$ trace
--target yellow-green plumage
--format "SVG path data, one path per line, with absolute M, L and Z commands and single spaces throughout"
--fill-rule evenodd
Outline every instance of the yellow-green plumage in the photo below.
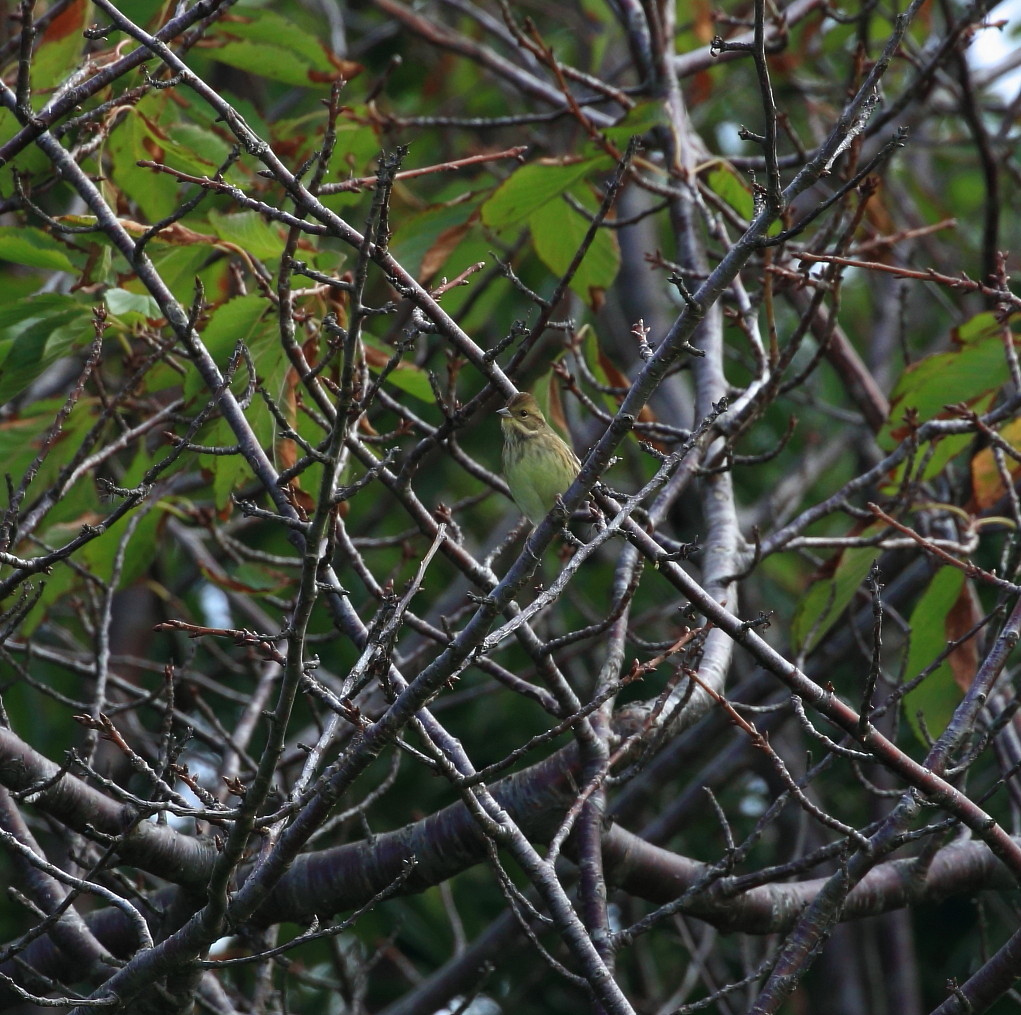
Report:
M 538 525 L 578 475 L 580 462 L 572 450 L 547 423 L 535 399 L 528 393 L 519 393 L 510 399 L 505 408 L 499 410 L 504 441 L 503 450 L 503 469 L 512 497 L 532 525 Z

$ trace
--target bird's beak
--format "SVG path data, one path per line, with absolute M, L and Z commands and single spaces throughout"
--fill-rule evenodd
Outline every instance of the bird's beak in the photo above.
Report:
M 508 419 L 511 415 L 510 411 L 506 406 L 497 410 L 496 414 L 497 414 Z

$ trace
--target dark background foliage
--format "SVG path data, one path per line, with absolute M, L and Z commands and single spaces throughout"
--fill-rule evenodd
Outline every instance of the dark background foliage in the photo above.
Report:
M 1010 654 L 1018 638 L 1018 299 L 1010 288 L 1019 245 L 1016 58 L 992 67 L 970 59 L 976 36 L 1016 30 L 986 4 L 673 3 L 587 0 L 547 5 L 460 2 L 117 4 L 25 1 L 6 10 L 0 95 L 0 454 L 6 479 L 0 527 L 0 858 L 10 890 L 0 911 L 3 1010 L 174 1012 L 897 1012 L 1011 1011 L 1016 1007 L 1019 747 Z M 529 533 L 501 481 L 498 409 L 515 390 L 531 390 L 585 462 L 561 509 Z

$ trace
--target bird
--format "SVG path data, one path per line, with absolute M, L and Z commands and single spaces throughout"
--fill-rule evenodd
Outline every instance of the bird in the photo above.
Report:
M 512 397 L 504 408 L 498 410 L 503 438 L 503 470 L 512 498 L 532 525 L 537 527 L 578 475 L 582 465 L 575 453 L 547 422 L 532 394 L 521 392 Z

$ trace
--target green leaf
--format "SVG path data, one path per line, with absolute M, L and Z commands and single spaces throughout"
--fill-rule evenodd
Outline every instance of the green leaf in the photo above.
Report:
M 733 209 L 744 221 L 750 221 L 756 213 L 754 196 L 743 175 L 728 162 L 719 159 L 703 174 L 706 185 Z M 783 225 L 778 219 L 769 226 L 768 235 L 773 236 L 781 231 Z
M 952 567 L 944 567 L 939 570 L 918 602 L 910 618 L 911 635 L 905 669 L 906 679 L 913 679 L 945 649 L 948 641 L 947 618 L 961 594 L 965 579 L 964 572 Z M 923 744 L 927 743 L 917 716 L 921 712 L 930 735 L 938 736 L 946 726 L 962 697 L 962 692 L 955 682 L 950 663 L 945 659 L 937 669 L 904 697 L 904 712 L 915 734 Z
M 750 189 L 739 174 L 729 163 L 718 161 L 705 174 L 705 181 L 711 190 L 721 198 L 744 219 L 749 222 L 754 216 L 755 212 L 753 195 Z
M 863 582 L 879 552 L 876 547 L 856 547 L 844 550 L 830 576 L 815 582 L 801 600 L 792 621 L 792 640 L 799 651 L 811 651 L 840 617 L 861 588 Z M 865 537 L 878 531 L 878 527 L 872 526 L 860 534 Z
M 133 293 L 123 289 L 114 288 L 106 291 L 104 295 L 104 301 L 111 315 L 119 319 L 126 324 L 141 323 L 162 318 L 162 312 L 153 297 L 147 294 Z
M 218 61 L 269 79 L 296 86 L 320 86 L 323 81 L 342 77 L 341 72 L 330 59 L 320 40 L 285 18 L 269 10 L 247 9 L 244 14 L 219 27 L 218 38 L 227 40 L 212 53 Z
M 955 347 L 949 351 L 932 355 L 907 367 L 897 382 L 891 397 L 891 407 L 887 421 L 877 436 L 879 446 L 892 451 L 911 431 L 915 421 L 919 424 L 938 418 L 951 418 L 945 407 L 962 401 L 980 414 L 988 409 L 1000 388 L 1010 379 L 1002 342 L 1002 329 L 991 313 L 980 313 L 955 330 L 952 336 Z M 972 434 L 944 436 L 934 443 L 932 453 L 927 456 L 924 470 L 917 479 L 927 480 L 937 476 L 951 459 L 972 446 Z M 898 486 L 909 463 L 903 463 L 890 477 L 886 489 Z
M 385 383 L 389 384 L 427 404 L 434 404 L 435 398 L 426 372 L 412 363 L 402 360 L 387 376 Z M 366 360 L 372 373 L 379 374 L 394 351 L 378 340 L 363 334 L 362 339 L 364 345 L 370 350 L 375 350 L 382 355 L 367 355 Z
M 268 595 L 281 593 L 294 583 L 294 579 L 286 573 L 259 563 L 246 562 L 232 567 L 228 570 L 221 571 L 202 566 L 201 569 L 206 578 L 217 587 L 250 595 Z
M 52 236 L 36 228 L 6 226 L 0 228 L 0 260 L 32 267 L 55 271 L 75 272 L 76 268 L 70 259 L 64 244 Z
M 214 500 L 218 511 L 223 511 L 230 502 L 233 492 L 241 486 L 250 476 L 250 470 L 244 457 L 240 453 L 232 455 L 202 455 L 199 459 L 204 469 L 212 473 Z M 203 436 L 203 442 L 212 446 L 230 446 L 237 443 L 237 438 L 225 420 L 220 419 Z
M 75 571 L 69 566 L 61 566 L 54 569 L 52 573 L 41 580 L 42 590 L 39 597 L 20 626 L 19 630 L 22 637 L 29 638 L 46 618 L 50 607 L 57 603 L 73 589 L 79 580 Z
M 572 262 L 590 226 L 590 222 L 563 201 L 542 208 L 532 215 L 529 222 L 537 254 L 556 276 L 562 275 Z M 620 253 L 616 237 L 611 230 L 600 229 L 596 234 L 583 259 L 571 281 L 571 288 L 592 305 L 598 305 L 602 293 L 613 283 L 620 266 Z M 579 187 L 574 192 L 575 198 L 595 212 L 596 203 L 586 189 Z
M 278 341 L 273 341 L 274 323 L 268 318 L 269 306 L 265 299 L 256 294 L 237 297 L 217 308 L 202 332 L 202 340 L 220 368 L 225 369 L 238 340 L 244 341 L 251 351 L 260 380 L 266 380 L 266 370 L 273 367 L 268 359 L 270 346 L 280 360 L 284 357 Z M 218 511 L 226 508 L 232 494 L 250 475 L 250 468 L 244 457 L 240 454 L 201 456 L 202 467 L 212 473 L 214 496 Z M 271 444 L 273 437 L 273 420 L 263 401 L 258 397 L 246 412 L 246 418 L 258 442 L 265 448 Z M 200 435 L 200 443 L 216 446 L 231 446 L 237 443 L 237 436 L 224 419 L 219 419 Z M 204 381 L 197 371 L 191 370 L 185 379 L 184 396 L 187 401 L 211 397 Z M 233 390 L 243 390 L 249 380 L 247 368 L 242 363 L 234 377 Z M 271 377 L 267 385 L 272 387 L 275 380 Z
M 110 176 L 114 184 L 122 190 L 124 194 L 137 204 L 142 214 L 150 221 L 158 221 L 170 215 L 175 206 L 177 188 L 163 179 L 158 179 L 153 170 L 137 166 L 139 160 L 151 160 L 154 153 L 150 146 L 159 144 L 139 110 L 133 109 L 128 112 L 124 121 L 113 134 L 109 141 L 107 149 L 110 155 Z
M 147 249 L 152 260 L 165 283 L 179 301 L 188 305 L 194 297 L 195 277 L 210 256 L 211 248 L 199 243 L 184 246 L 167 246 L 160 244 L 157 238 Z
M 272 44 L 240 41 L 228 43 L 216 51 L 217 60 L 249 73 L 290 85 L 299 87 L 311 85 L 308 66 L 285 49 Z
M 257 212 L 249 211 L 233 214 L 223 214 L 212 209 L 209 214 L 209 224 L 219 238 L 235 245 L 262 260 L 279 257 L 285 244 L 284 230 L 267 222 Z
M 23 326 L 36 319 L 48 319 L 56 322 L 65 319 L 68 315 L 79 314 L 88 315 L 89 311 L 77 298 L 59 293 L 41 293 L 8 303 L 0 302 L 0 337 L 6 337 L 2 334 L 9 329 Z
M 157 529 L 164 515 L 158 503 L 139 517 L 130 515 L 101 536 L 84 545 L 80 553 L 83 562 L 87 563 L 89 572 L 104 581 L 112 579 L 115 560 L 123 539 L 127 539 L 117 589 L 126 587 L 143 575 L 157 555 L 160 545 Z M 131 520 L 137 517 L 133 524 Z
M 991 313 L 982 313 L 962 325 L 953 335 L 957 349 L 935 354 L 908 366 L 893 389 L 889 418 L 877 438 L 883 449 L 892 450 L 907 433 L 904 421 L 906 410 L 913 409 L 919 423 L 946 416 L 945 406 L 960 402 L 974 405 L 991 397 L 1010 379 L 1002 342 L 1002 328 Z
M 230 148 L 223 139 L 204 127 L 191 123 L 173 122 L 167 125 L 164 141 L 164 160 L 177 168 L 186 170 L 199 174 L 208 174 L 211 170 L 219 168 L 226 158 Z
M 30 144 L 14 156 L 12 160 L 0 168 L 0 193 L 11 194 L 15 189 L 13 178 L 15 173 L 35 179 L 40 175 L 49 171 L 49 160 L 43 151 L 36 145 Z M 11 111 L 0 107 L 0 138 L 6 140 L 12 138 L 22 129 L 22 125 Z
M 47 368 L 63 356 L 86 344 L 93 336 L 90 309 L 72 298 L 57 294 L 39 294 L 0 310 L 0 403 L 6 402 L 25 389 Z
M 3 472 L 8 474 L 18 481 L 35 458 L 39 450 L 38 443 L 41 435 L 47 432 L 53 422 L 54 415 L 61 407 L 48 399 L 45 403 L 33 402 L 21 413 L 11 418 L 0 421 L 0 459 L 3 463 Z
M 988 311 L 977 314 L 970 319 L 954 329 L 952 336 L 955 343 L 962 347 L 974 346 L 983 343 L 1000 334 L 1000 325 L 995 315 Z M 1017 321 L 1017 314 L 1011 320 Z
M 3 464 L 2 471 L 19 482 L 42 448 L 43 436 L 49 432 L 65 404 L 65 398 L 59 397 L 32 401 L 0 423 L 0 460 Z M 47 487 L 81 447 L 86 434 L 91 428 L 101 407 L 96 399 L 82 397 L 63 421 L 57 437 L 39 463 L 28 488 L 28 500 Z M 46 513 L 47 524 L 52 525 L 62 519 L 84 516 L 99 505 L 93 485 L 79 483 Z
M 598 157 L 563 163 L 538 162 L 521 167 L 499 186 L 482 207 L 483 222 L 490 228 L 497 231 L 529 221 L 536 212 L 571 189 L 580 181 L 598 172 L 607 170 L 612 164 L 605 155 Z
M 221 369 L 225 368 L 238 340 L 242 340 L 251 345 L 254 338 L 260 334 L 263 318 L 269 308 L 265 299 L 255 293 L 237 297 L 222 305 L 214 311 L 202 332 L 202 340 L 211 355 Z M 188 401 L 207 393 L 204 381 L 197 370 L 190 370 L 184 384 L 184 398 Z
M 669 123 L 663 103 L 656 101 L 647 101 L 638 104 L 628 112 L 622 120 L 614 126 L 603 129 L 601 133 L 620 148 L 624 148 L 633 136 L 643 136 L 655 128 Z
M 321 40 L 292 21 L 266 8 L 258 10 L 248 8 L 233 17 L 229 23 L 221 21 L 222 34 L 228 37 L 270 44 L 285 50 L 324 71 L 329 71 L 332 67 Z M 216 59 L 222 59 L 217 50 Z
M 468 221 L 478 208 L 478 202 L 473 200 L 432 206 L 419 214 L 406 216 L 396 229 L 389 245 L 390 252 L 396 260 L 422 279 L 423 262 L 435 262 L 444 251 L 453 252 L 460 245 L 458 241 L 467 229 Z M 427 277 L 434 277 L 437 268 L 434 264 Z
M 73 0 L 47 24 L 31 62 L 32 85 L 33 95 L 46 99 L 55 88 L 66 80 L 70 72 L 79 65 L 85 43 L 82 32 L 88 27 L 92 4 L 85 0 Z
M 618 386 L 618 378 L 609 376 L 605 367 L 610 362 L 601 348 L 599 334 L 593 326 L 587 323 L 578 328 L 576 337 L 579 342 L 578 351 L 583 355 L 586 366 L 598 384 L 604 388 L 613 388 Z M 609 412 L 615 413 L 619 407 L 619 400 L 606 391 L 593 391 L 594 400 L 601 403 Z

